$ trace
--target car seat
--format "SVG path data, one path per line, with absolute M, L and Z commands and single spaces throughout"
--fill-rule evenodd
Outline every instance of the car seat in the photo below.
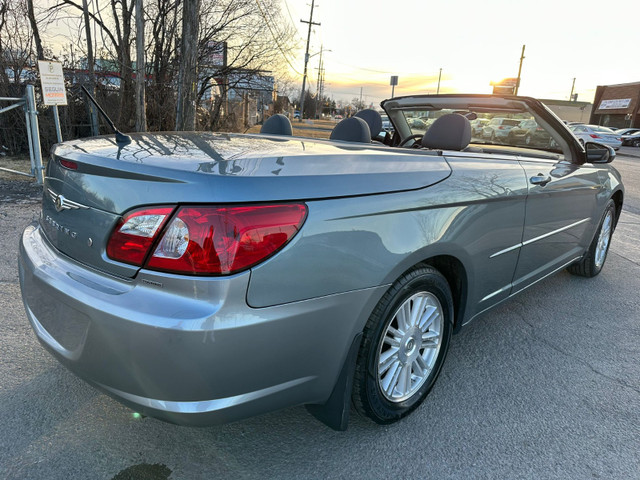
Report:
M 467 148 L 471 140 L 471 128 L 469 120 L 465 116 L 455 113 L 450 113 L 442 116 L 435 120 L 423 136 L 421 141 L 421 145 L 427 148 L 441 150 L 450 150 L 461 151 Z
M 335 126 L 330 135 L 330 140 L 339 140 L 351 142 L 370 143 L 371 141 L 371 132 L 366 121 L 359 117 L 354 116 L 354 117 L 347 118 L 342 120 Z
M 268 118 L 263 124 L 260 130 L 261 134 L 292 135 L 292 127 L 291 123 L 288 118 L 284 115 L 280 114 L 275 114 Z
M 373 139 L 383 130 L 382 123 L 382 118 L 380 114 L 376 111 L 372 109 L 367 109 L 359 111 L 355 115 L 355 117 L 362 118 L 368 124 L 370 131 L 372 139 Z

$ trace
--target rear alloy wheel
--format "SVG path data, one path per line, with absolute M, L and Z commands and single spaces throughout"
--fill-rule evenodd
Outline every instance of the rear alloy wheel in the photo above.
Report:
M 599 274 L 605 263 L 610 244 L 612 234 L 614 230 L 616 210 L 613 200 L 609 200 L 596 235 L 584 257 L 578 262 L 568 267 L 568 271 L 572 274 L 587 277 L 593 277 Z
M 453 319 L 453 302 L 449 286 L 445 278 L 436 270 L 424 265 L 409 272 L 396 281 L 379 302 L 365 326 L 362 344 L 358 357 L 354 383 L 353 399 L 356 407 L 360 412 L 377 423 L 386 424 L 392 423 L 407 415 L 421 404 L 435 382 L 444 361 L 451 336 Z
M 640 147 L 640 140 L 637 139 L 633 141 L 632 144 L 633 147 Z
M 530 145 L 532 139 L 530 135 L 527 135 L 525 138 L 525 143 L 526 145 Z

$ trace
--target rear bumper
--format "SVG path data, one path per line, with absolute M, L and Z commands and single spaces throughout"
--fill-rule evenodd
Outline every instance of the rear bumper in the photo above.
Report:
M 24 231 L 20 244 L 19 269 L 23 300 L 29 320 L 40 342 L 72 372 L 138 412 L 179 424 L 200 425 L 223 423 L 290 406 L 308 403 L 323 403 L 329 397 L 353 338 L 361 330 L 366 318 L 386 287 L 355 291 L 265 308 L 251 308 L 245 303 L 250 271 L 232 277 L 196 278 L 142 271 L 132 280 L 118 278 L 88 269 L 56 251 L 43 236 L 39 226 L 34 223 Z

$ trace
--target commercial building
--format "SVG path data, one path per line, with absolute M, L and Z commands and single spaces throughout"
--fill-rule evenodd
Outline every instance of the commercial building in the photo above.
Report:
M 640 127 L 640 117 L 639 113 L 640 105 L 640 82 L 602 86 L 597 87 L 594 99 L 594 109 L 590 117 L 589 123 L 608 126 L 613 128 Z
M 549 99 L 539 99 L 543 103 L 561 119 L 567 122 L 581 122 L 586 123 L 589 121 L 593 106 L 593 104 L 587 102 Z

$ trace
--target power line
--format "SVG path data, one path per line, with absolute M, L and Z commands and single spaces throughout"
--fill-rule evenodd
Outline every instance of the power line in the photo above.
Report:
M 300 34 L 293 19 L 292 14 L 291 14 L 287 0 L 284 0 L 285 7 L 286 9 L 293 28 L 300 40 L 304 40 L 300 35 Z
M 288 64 L 298 75 L 302 75 L 292 64 L 286 55 L 279 42 L 278 39 L 274 33 L 272 28 L 259 2 L 259 0 L 255 0 L 257 5 L 264 20 L 277 46 L 283 57 Z
M 334 59 L 335 62 L 345 66 L 351 67 L 357 70 L 360 70 L 372 72 L 376 73 L 387 74 L 392 73 L 389 71 L 383 71 L 361 67 L 356 66 L 352 64 L 345 63 Z

